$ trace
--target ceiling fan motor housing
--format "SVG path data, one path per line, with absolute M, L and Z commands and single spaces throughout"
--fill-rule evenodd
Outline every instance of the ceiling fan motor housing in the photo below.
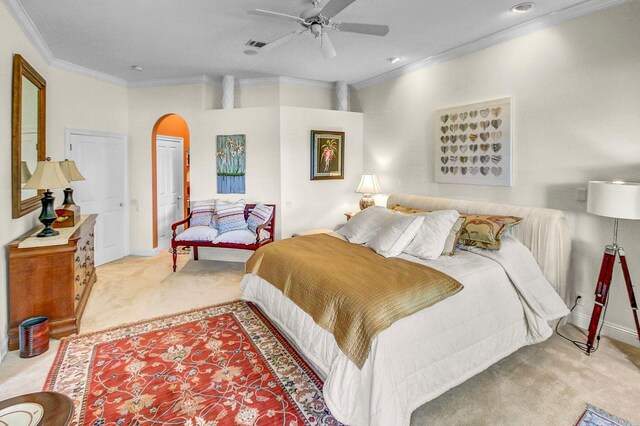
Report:
M 322 35 L 322 26 L 320 23 L 314 22 L 309 27 L 312 34 L 316 37 L 318 37 Z

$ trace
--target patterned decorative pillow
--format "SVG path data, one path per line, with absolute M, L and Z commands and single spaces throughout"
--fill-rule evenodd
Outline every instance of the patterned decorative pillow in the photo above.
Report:
M 212 199 L 213 200 L 194 201 L 191 208 L 191 213 L 190 226 L 209 226 L 213 218 L 215 211 L 215 204 L 216 200 Z
M 394 205 L 391 210 L 398 212 L 406 214 L 426 213 L 430 212 L 429 211 L 406 207 L 401 205 Z
M 244 216 L 245 206 L 244 200 L 241 200 L 235 203 L 230 203 L 220 200 L 216 200 L 216 214 L 219 234 L 221 234 L 236 230 L 244 230 L 248 229 L 247 223 Z
M 447 238 L 441 255 L 453 256 L 454 255 L 459 238 L 462 231 L 462 225 L 464 224 L 466 216 L 461 214 L 457 221 L 454 224 Z M 402 213 L 407 214 L 413 214 L 426 213 L 430 212 L 430 211 L 413 208 L 406 207 L 401 205 L 394 205 L 392 208 L 393 211 Z
M 257 227 L 266 223 L 269 221 L 273 213 L 273 207 L 258 203 L 253 209 L 249 215 L 247 219 L 248 229 L 255 233 L 257 232 Z
M 464 245 L 496 250 L 500 249 L 501 243 L 501 235 L 509 228 L 516 225 L 522 221 L 522 218 L 513 216 L 479 215 L 467 214 L 463 225 L 458 243 Z

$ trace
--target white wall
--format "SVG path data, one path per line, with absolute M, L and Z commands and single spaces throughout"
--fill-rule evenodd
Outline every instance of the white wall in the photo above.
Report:
M 0 197 L 3 201 L 0 206 L 0 246 L 4 246 L 36 225 L 39 210 L 18 219 L 12 219 L 11 188 L 11 136 L 12 62 L 14 53 L 20 54 L 43 76 L 47 84 L 47 112 L 46 134 L 47 154 L 55 160 L 64 158 L 64 127 L 71 127 L 120 133 L 127 133 L 127 124 L 126 106 L 127 92 L 125 88 L 112 85 L 57 69 L 49 66 L 24 34 L 4 4 L 0 1 L 0 100 L 0 145 L 3 153 L 0 157 L 4 163 L 0 170 Z M 8 333 L 7 264 L 4 260 L 0 264 L 0 357 L 5 353 Z M 58 190 L 55 197 L 60 200 L 61 194 Z
M 359 113 L 306 108 L 281 107 L 281 146 L 282 216 L 280 221 L 283 239 L 298 231 L 322 227 L 332 229 L 346 220 L 344 214 L 357 208 L 360 195 L 354 192 L 358 184 L 363 171 L 362 163 L 363 153 L 363 115 Z M 345 178 L 341 180 L 310 180 L 310 130 L 332 130 L 345 132 Z
M 399 192 L 547 207 L 565 210 L 571 222 L 574 240 L 569 295 L 583 294 L 584 304 L 573 319 L 584 326 L 591 313 L 595 285 L 604 245 L 612 241 L 612 220 L 585 214 L 586 203 L 576 201 L 576 189 L 586 187 L 587 180 L 619 178 L 640 181 L 640 128 L 637 117 L 640 111 L 640 2 L 635 1 L 584 17 L 472 54 L 418 71 L 360 90 L 358 96 L 365 118 L 365 168 L 378 173 L 383 190 L 388 193 Z M 513 96 L 514 113 L 514 186 L 504 188 L 434 183 L 434 111 L 440 108 L 499 98 Z M 620 271 L 616 269 L 607 319 L 609 333 L 631 341 L 635 332 L 625 288 Z M 640 283 L 640 222 L 622 221 L 620 241 L 629 258 L 632 278 Z
M 215 89 L 203 84 L 192 84 L 190 85 L 137 88 L 129 89 L 128 103 L 129 137 L 130 199 L 129 203 L 131 227 L 130 245 L 132 254 L 147 255 L 153 254 L 152 206 L 152 177 L 151 154 L 153 127 L 162 116 L 172 113 L 180 115 L 186 122 L 189 128 L 191 149 L 195 148 L 207 138 L 202 125 L 204 107 L 213 105 L 218 96 Z
M 331 109 L 335 107 L 335 98 L 333 87 L 326 87 L 322 84 L 317 87 L 306 84 L 291 82 L 274 80 L 260 84 L 261 79 L 257 79 L 257 81 L 248 83 L 238 80 L 235 90 L 235 108 L 249 108 L 275 106 L 289 106 L 324 109 Z
M 265 107 L 261 108 L 248 108 L 229 110 L 212 110 L 203 112 L 203 123 L 206 138 L 192 143 L 192 162 L 191 166 L 192 200 L 216 198 L 231 200 L 243 199 L 248 202 L 272 203 L 277 205 L 277 218 L 279 222 L 280 209 L 280 139 L 279 116 L 280 112 L 278 107 Z M 218 194 L 217 189 L 216 162 L 216 135 L 246 134 L 246 171 L 245 184 L 246 194 Z M 276 238 L 281 234 L 278 228 Z
M 232 200 L 242 198 L 248 201 L 259 201 L 277 203 L 277 224 L 283 224 L 281 216 L 286 208 L 281 201 L 281 191 L 288 190 L 287 183 L 281 180 L 280 169 L 281 161 L 295 161 L 296 167 L 305 167 L 304 180 L 309 181 L 309 137 L 311 128 L 347 129 L 347 150 L 353 150 L 353 155 L 347 154 L 347 168 L 354 171 L 356 177 L 351 177 L 342 182 L 350 188 L 350 195 L 356 187 L 362 168 L 362 114 L 327 110 L 333 105 L 335 95 L 333 89 L 275 82 L 261 85 L 241 84 L 235 88 L 236 108 L 231 110 L 210 109 L 219 107 L 220 89 L 201 84 L 192 85 L 134 88 L 129 90 L 128 105 L 131 194 L 130 198 L 131 226 L 131 248 L 133 254 L 152 255 L 151 138 L 153 126 L 160 117 L 169 113 L 181 114 L 189 126 L 191 150 L 191 200 L 221 198 Z M 216 134 L 239 134 L 247 135 L 247 160 L 246 195 L 218 194 L 216 185 L 215 146 Z M 353 209 L 358 199 L 347 209 L 343 209 L 345 201 L 336 206 L 336 197 L 318 202 L 324 208 L 329 202 L 342 212 Z M 338 217 L 334 214 L 329 222 L 323 215 L 321 223 L 336 225 L 344 216 Z M 316 187 L 341 188 L 339 183 L 322 185 L 315 181 Z M 288 195 L 290 202 L 297 196 L 306 197 L 304 190 L 296 195 L 289 190 Z M 282 149 L 294 149 L 296 153 L 280 157 Z M 276 237 L 286 236 L 286 232 L 278 225 Z M 305 147 L 299 151 L 292 137 Z M 299 176 L 292 176 L 290 182 L 296 182 Z M 296 229 L 303 226 L 297 218 Z M 306 228 L 315 226 L 310 219 Z M 285 139 L 283 131 L 286 127 L 288 134 Z M 296 206 L 310 203 L 296 203 Z

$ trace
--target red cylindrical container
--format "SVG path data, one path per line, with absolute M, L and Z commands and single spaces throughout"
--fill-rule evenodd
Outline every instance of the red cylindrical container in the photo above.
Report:
M 48 317 L 44 316 L 39 316 L 30 318 L 22 322 L 19 326 L 19 356 L 22 358 L 31 358 L 46 352 L 49 348 L 49 324 Z

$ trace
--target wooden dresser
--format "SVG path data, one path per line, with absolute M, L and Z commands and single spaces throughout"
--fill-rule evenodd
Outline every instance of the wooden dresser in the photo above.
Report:
M 19 343 L 18 338 L 19 324 L 27 318 L 43 315 L 49 317 L 50 337 L 58 338 L 79 332 L 79 324 L 93 284 L 97 278 L 94 263 L 94 229 L 97 215 L 88 215 L 85 219 L 72 233 L 65 244 L 23 248 L 18 247 L 21 243 L 34 233 L 36 229 L 29 232 L 8 245 L 9 277 L 9 350 L 18 349 Z

